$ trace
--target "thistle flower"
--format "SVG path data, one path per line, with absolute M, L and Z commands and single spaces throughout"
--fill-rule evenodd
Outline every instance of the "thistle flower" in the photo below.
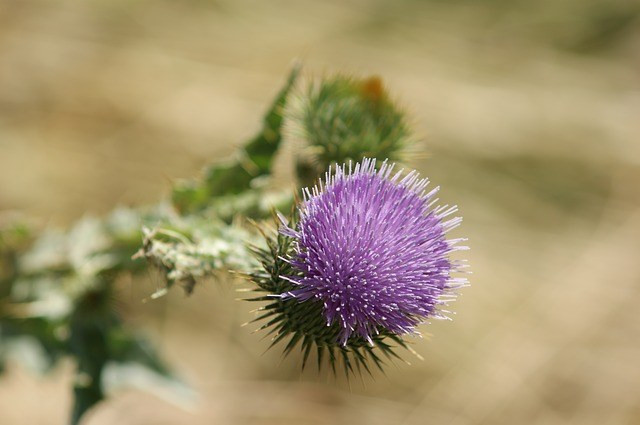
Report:
M 453 276 L 462 266 L 449 258 L 452 251 L 467 249 L 456 244 L 465 239 L 446 239 L 446 233 L 461 223 L 461 217 L 446 218 L 458 210 L 455 206 L 434 207 L 438 187 L 426 193 L 428 179 L 420 179 L 417 172 L 393 172 L 394 166 L 384 161 L 377 170 L 375 160 L 365 159 L 361 163 L 338 166 L 326 173 L 326 179 L 310 190 L 305 188 L 304 201 L 298 209 L 298 219 L 289 225 L 281 215 L 280 237 L 270 241 L 271 257 L 263 251 L 261 260 L 267 273 L 258 273 L 253 277 L 259 287 L 271 294 L 257 299 L 274 301 L 262 309 L 267 312 L 256 320 L 276 316 L 261 328 L 274 327 L 274 344 L 289 335 L 293 335 L 284 351 L 289 352 L 302 338 L 305 355 L 303 365 L 313 344 L 317 345 L 319 359 L 324 348 L 328 349 L 331 360 L 335 360 L 333 349 L 339 349 L 345 361 L 347 374 L 352 362 L 367 367 L 363 354 L 370 354 L 379 367 L 379 360 L 372 349 L 378 347 L 385 355 L 394 354 L 387 338 L 406 348 L 402 335 L 417 332 L 417 326 L 431 318 L 446 318 L 444 306 L 455 297 L 455 289 L 465 284 L 467 279 Z
M 428 182 L 413 171 L 401 179 L 401 171 L 392 175 L 393 167 L 386 162 L 376 171 L 375 160 L 365 160 L 348 169 L 338 166 L 334 173 L 328 172 L 324 186 L 305 191 L 305 201 L 300 212 L 300 220 L 296 229 L 283 227 L 281 231 L 295 240 L 295 254 L 289 261 L 300 274 L 284 277 L 297 287 L 283 295 L 300 301 L 321 300 L 327 325 L 337 323 L 340 328 L 339 341 L 343 346 L 354 333 L 373 344 L 372 337 L 382 328 L 394 334 L 416 333 L 416 326 L 429 317 L 444 317 L 438 307 L 450 300 L 452 288 L 463 283 L 463 279 L 452 278 L 451 274 L 455 267 L 449 258 L 458 240 L 446 240 L 445 233 L 462 222 L 460 217 L 443 220 L 458 209 L 447 206 L 429 210 L 438 187 L 424 194 Z

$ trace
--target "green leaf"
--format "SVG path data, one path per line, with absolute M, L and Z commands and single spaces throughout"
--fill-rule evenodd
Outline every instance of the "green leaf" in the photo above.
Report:
M 137 363 L 163 376 L 173 378 L 172 373 L 163 360 L 161 360 L 151 344 L 143 336 L 131 333 L 120 326 L 111 330 L 109 334 L 110 361 L 121 363 Z
M 283 110 L 286 104 L 288 96 L 300 72 L 300 65 L 294 65 L 285 84 L 278 94 L 264 117 L 262 130 L 243 147 L 239 149 L 234 158 L 225 162 L 210 166 L 206 171 L 202 182 L 187 181 L 178 183 L 173 189 L 172 200 L 175 207 L 183 214 L 199 211 L 207 207 L 214 198 L 226 195 L 237 195 L 252 188 L 257 179 L 271 174 L 274 158 L 282 139 Z
M 109 346 L 110 354 L 109 361 L 104 370 L 102 379 L 103 389 L 107 395 L 113 391 L 124 388 L 134 388 L 153 393 L 172 402 L 192 402 L 194 391 L 185 384 L 182 380 L 175 376 L 150 343 L 142 335 L 129 331 L 123 327 L 115 327 L 109 333 Z
M 196 283 L 204 278 L 213 276 L 218 272 L 224 270 L 249 270 L 255 266 L 255 262 L 246 244 L 252 240 L 252 235 L 243 228 L 233 224 L 227 224 L 212 217 L 186 216 L 172 218 L 152 229 L 144 229 L 143 246 L 135 256 L 144 257 L 164 274 L 167 286 L 151 297 L 156 298 L 167 293 L 167 289 L 176 284 L 180 285 L 188 295 L 192 292 Z
M 60 358 L 67 354 L 67 348 L 66 341 L 61 337 L 60 326 L 53 322 L 44 318 L 35 318 L 17 319 L 3 316 L 0 320 L 0 358 L 17 360 L 30 371 L 41 374 L 50 371 L 57 363 Z
M 74 404 L 72 414 L 71 423 L 75 425 L 79 423 L 81 418 L 87 411 L 104 398 L 102 387 L 102 372 L 109 359 L 109 352 L 106 331 L 106 327 L 97 322 L 90 321 L 86 323 L 78 322 L 72 323 L 71 350 L 77 361 L 77 368 L 74 386 Z

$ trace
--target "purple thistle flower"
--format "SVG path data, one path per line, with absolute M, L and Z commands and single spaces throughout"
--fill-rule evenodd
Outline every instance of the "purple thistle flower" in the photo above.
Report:
M 305 200 L 300 209 L 300 219 L 295 229 L 283 226 L 280 233 L 295 239 L 293 257 L 286 260 L 301 274 L 284 277 L 298 288 L 280 295 L 284 298 L 294 298 L 302 302 L 314 299 L 324 304 L 324 315 L 328 326 L 337 322 L 340 327 L 339 341 L 343 346 L 354 333 L 372 344 L 371 336 L 383 329 L 396 334 L 417 333 L 416 326 L 429 318 L 444 318 L 445 311 L 440 308 L 454 297 L 452 290 L 465 284 L 466 279 L 450 276 L 461 267 L 449 259 L 451 251 L 467 249 L 454 244 L 465 239 L 447 240 L 444 235 L 462 222 L 460 217 L 443 220 L 458 208 L 445 206 L 432 208 L 438 188 L 424 193 L 429 180 L 420 178 L 414 170 L 402 178 L 402 170 L 392 175 L 393 167 L 385 161 L 376 171 L 376 160 L 365 159 L 354 167 L 345 165 L 327 173 L 324 184 L 304 191 Z

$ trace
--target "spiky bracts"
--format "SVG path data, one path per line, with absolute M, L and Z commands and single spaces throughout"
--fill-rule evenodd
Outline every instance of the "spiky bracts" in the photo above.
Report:
M 278 237 L 269 242 L 270 252 L 264 251 L 258 254 L 266 273 L 254 274 L 254 279 L 260 288 L 270 293 L 262 300 L 272 300 L 259 319 L 270 319 L 262 328 L 274 327 L 274 344 L 291 335 L 285 353 L 302 340 L 305 361 L 313 346 L 326 348 L 332 356 L 335 349 L 358 364 L 366 365 L 364 354 L 374 356 L 376 346 L 387 354 L 392 353 L 391 342 L 406 347 L 401 335 L 417 332 L 416 327 L 430 318 L 445 318 L 443 307 L 455 297 L 455 289 L 465 284 L 466 279 L 452 276 L 460 265 L 449 258 L 453 251 L 466 248 L 455 245 L 464 239 L 447 240 L 445 234 L 461 222 L 460 217 L 446 218 L 458 209 L 447 206 L 433 207 L 438 187 L 425 194 L 428 181 L 412 171 L 403 177 L 402 172 L 393 173 L 393 166 L 384 162 L 377 170 L 375 160 L 366 159 L 354 166 L 340 166 L 326 174 L 326 180 L 311 190 L 305 190 L 305 199 L 298 211 L 299 219 L 294 223 L 282 226 Z
M 298 159 L 298 174 L 304 184 L 313 184 L 331 165 L 359 161 L 366 157 L 387 158 L 392 161 L 401 160 L 404 153 L 414 140 L 405 112 L 391 99 L 379 77 L 373 77 L 361 79 L 343 75 L 336 75 L 312 83 L 292 100 L 287 116 L 291 133 L 301 139 L 305 148 Z
M 266 302 L 264 306 L 257 309 L 258 316 L 250 323 L 259 322 L 263 324 L 256 331 L 267 331 L 267 336 L 272 335 L 270 348 L 282 342 L 286 342 L 283 352 L 285 356 L 289 354 L 299 345 L 302 353 L 302 369 L 304 369 L 312 353 L 315 355 L 319 372 L 326 363 L 335 375 L 340 362 L 346 376 L 363 372 L 372 373 L 370 365 L 375 365 L 378 369 L 383 370 L 384 358 L 400 357 L 393 350 L 399 346 L 410 349 L 399 336 L 383 331 L 373 338 L 373 346 L 362 338 L 352 337 L 343 345 L 337 343 L 341 329 L 337 324 L 328 326 L 323 316 L 323 307 L 321 303 L 311 301 L 302 303 L 292 298 L 285 298 L 278 296 L 295 289 L 295 285 L 282 276 L 292 276 L 299 273 L 284 259 L 294 254 L 293 239 L 280 233 L 263 231 L 268 248 L 251 247 L 262 268 L 248 275 L 256 286 L 255 291 L 264 293 L 264 295 L 247 299 L 251 301 Z

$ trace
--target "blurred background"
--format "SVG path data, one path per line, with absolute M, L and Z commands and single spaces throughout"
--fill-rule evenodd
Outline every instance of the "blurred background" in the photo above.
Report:
M 123 282 L 120 305 L 128 322 L 147 331 L 171 364 L 198 393 L 198 398 L 171 403 L 158 396 L 131 390 L 118 392 L 87 415 L 85 424 L 522 424 L 640 424 L 640 148 L 640 2 L 629 0 L 525 0 L 269 1 L 222 0 L 158 1 L 90 0 L 84 1 L 0 0 L 0 210 L 21 212 L 44 226 L 66 226 L 85 215 L 102 215 L 118 205 L 144 205 L 167 196 L 174 178 L 196 176 L 204 165 L 228 155 L 259 128 L 259 119 L 296 57 L 304 61 L 304 74 L 319 76 L 341 71 L 363 76 L 380 74 L 389 90 L 409 112 L 421 141 L 410 164 L 441 186 L 443 201 L 458 203 L 466 221 L 455 236 L 469 236 L 472 287 L 462 290 L 453 322 L 438 322 L 422 329 L 432 336 L 414 342 L 424 361 L 405 356 L 412 366 L 398 362 L 382 375 L 348 383 L 309 370 L 301 375 L 299 355 L 281 361 L 278 349 L 263 354 L 269 343 L 239 326 L 248 318 L 249 305 L 232 301 L 238 296 L 229 282 L 210 281 L 199 286 L 191 298 L 176 290 L 154 303 L 140 302 L 162 282 L 152 271 L 141 281 Z M 16 365 L 0 378 L 0 424 L 66 424 L 74 366 L 67 362 L 45 378 L 37 378 Z

